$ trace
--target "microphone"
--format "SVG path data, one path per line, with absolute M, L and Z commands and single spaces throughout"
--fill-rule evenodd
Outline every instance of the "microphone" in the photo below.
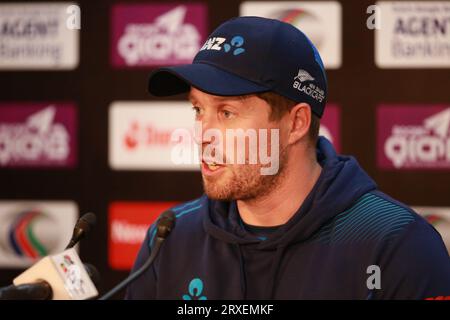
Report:
M 14 285 L 7 286 L 0 289 L 0 300 L 51 300 L 53 295 L 53 291 L 48 282 L 44 281 L 39 281 L 34 283 L 28 284 L 24 284 L 16 286 Z
M 51 300 L 53 297 L 53 289 L 47 281 L 43 280 L 40 280 L 33 283 L 22 284 L 18 285 L 11 285 L 0 289 L 0 300 Z M 91 280 L 93 281 L 94 285 L 98 286 L 100 279 L 99 272 L 93 265 L 85 263 L 84 267 Z
M 107 300 L 134 281 L 144 273 L 151 265 L 155 259 L 159 251 L 161 246 L 164 241 L 168 236 L 173 229 L 175 225 L 176 217 L 173 211 L 169 210 L 161 214 L 156 226 L 156 235 L 151 253 L 149 257 L 145 263 L 137 270 L 100 298 L 98 300 Z
M 81 239 L 85 237 L 86 234 L 90 232 L 91 229 L 95 226 L 96 222 L 96 217 L 94 213 L 90 212 L 85 214 L 77 221 L 77 222 L 74 228 L 73 233 L 68 245 L 67 245 L 66 249 L 69 249 L 75 246 Z
M 29 299 L 75 300 L 83 300 L 92 298 L 97 296 L 98 292 L 93 282 L 99 279 L 98 272 L 91 264 L 83 265 L 74 247 L 52 256 L 48 256 L 43 258 L 13 280 L 14 287 L 7 287 L 5 292 L 15 292 L 19 294 L 23 294 L 24 298 Z M 93 279 L 88 275 L 91 274 Z

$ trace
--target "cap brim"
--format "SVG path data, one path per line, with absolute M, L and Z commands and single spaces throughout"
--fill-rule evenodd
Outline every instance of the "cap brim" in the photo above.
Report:
M 157 96 L 169 96 L 188 92 L 192 86 L 202 91 L 213 95 L 224 96 L 235 96 L 269 91 L 271 89 L 222 70 L 212 65 L 200 63 L 176 66 L 157 69 L 150 75 L 148 89 L 151 94 Z

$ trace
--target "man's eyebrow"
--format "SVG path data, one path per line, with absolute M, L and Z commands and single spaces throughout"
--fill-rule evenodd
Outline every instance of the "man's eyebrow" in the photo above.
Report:
M 213 99 L 217 101 L 217 103 L 223 104 L 224 103 L 228 101 L 234 102 L 237 101 L 241 101 L 245 100 L 248 96 L 248 95 L 244 96 L 214 96 Z M 193 102 L 197 102 L 198 101 L 190 92 L 187 97 L 189 101 Z

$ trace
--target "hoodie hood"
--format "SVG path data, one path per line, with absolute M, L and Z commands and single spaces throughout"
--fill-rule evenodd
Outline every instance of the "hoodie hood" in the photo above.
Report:
M 282 226 L 266 240 L 262 240 L 247 231 L 242 224 L 237 208 L 236 201 L 228 202 L 208 199 L 208 212 L 204 219 L 204 227 L 207 233 L 213 237 L 225 242 L 238 245 L 255 244 L 262 250 L 273 250 L 280 247 L 285 247 L 298 242 L 303 242 L 308 239 L 328 221 L 351 206 L 354 202 L 364 194 L 377 188 L 376 184 L 364 171 L 353 157 L 337 155 L 331 143 L 325 137 L 319 137 L 317 145 L 317 159 L 322 167 L 322 171 L 316 183 L 300 207 L 290 220 Z

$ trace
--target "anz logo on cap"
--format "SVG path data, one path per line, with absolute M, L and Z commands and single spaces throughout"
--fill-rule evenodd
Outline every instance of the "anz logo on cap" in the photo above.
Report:
M 200 51 L 207 50 L 225 51 L 226 53 L 231 52 L 235 56 L 239 55 L 245 52 L 245 50 L 243 47 L 244 43 L 244 39 L 242 36 L 236 35 L 231 40 L 228 44 L 227 38 L 221 37 L 215 37 L 209 38 L 201 48 Z

